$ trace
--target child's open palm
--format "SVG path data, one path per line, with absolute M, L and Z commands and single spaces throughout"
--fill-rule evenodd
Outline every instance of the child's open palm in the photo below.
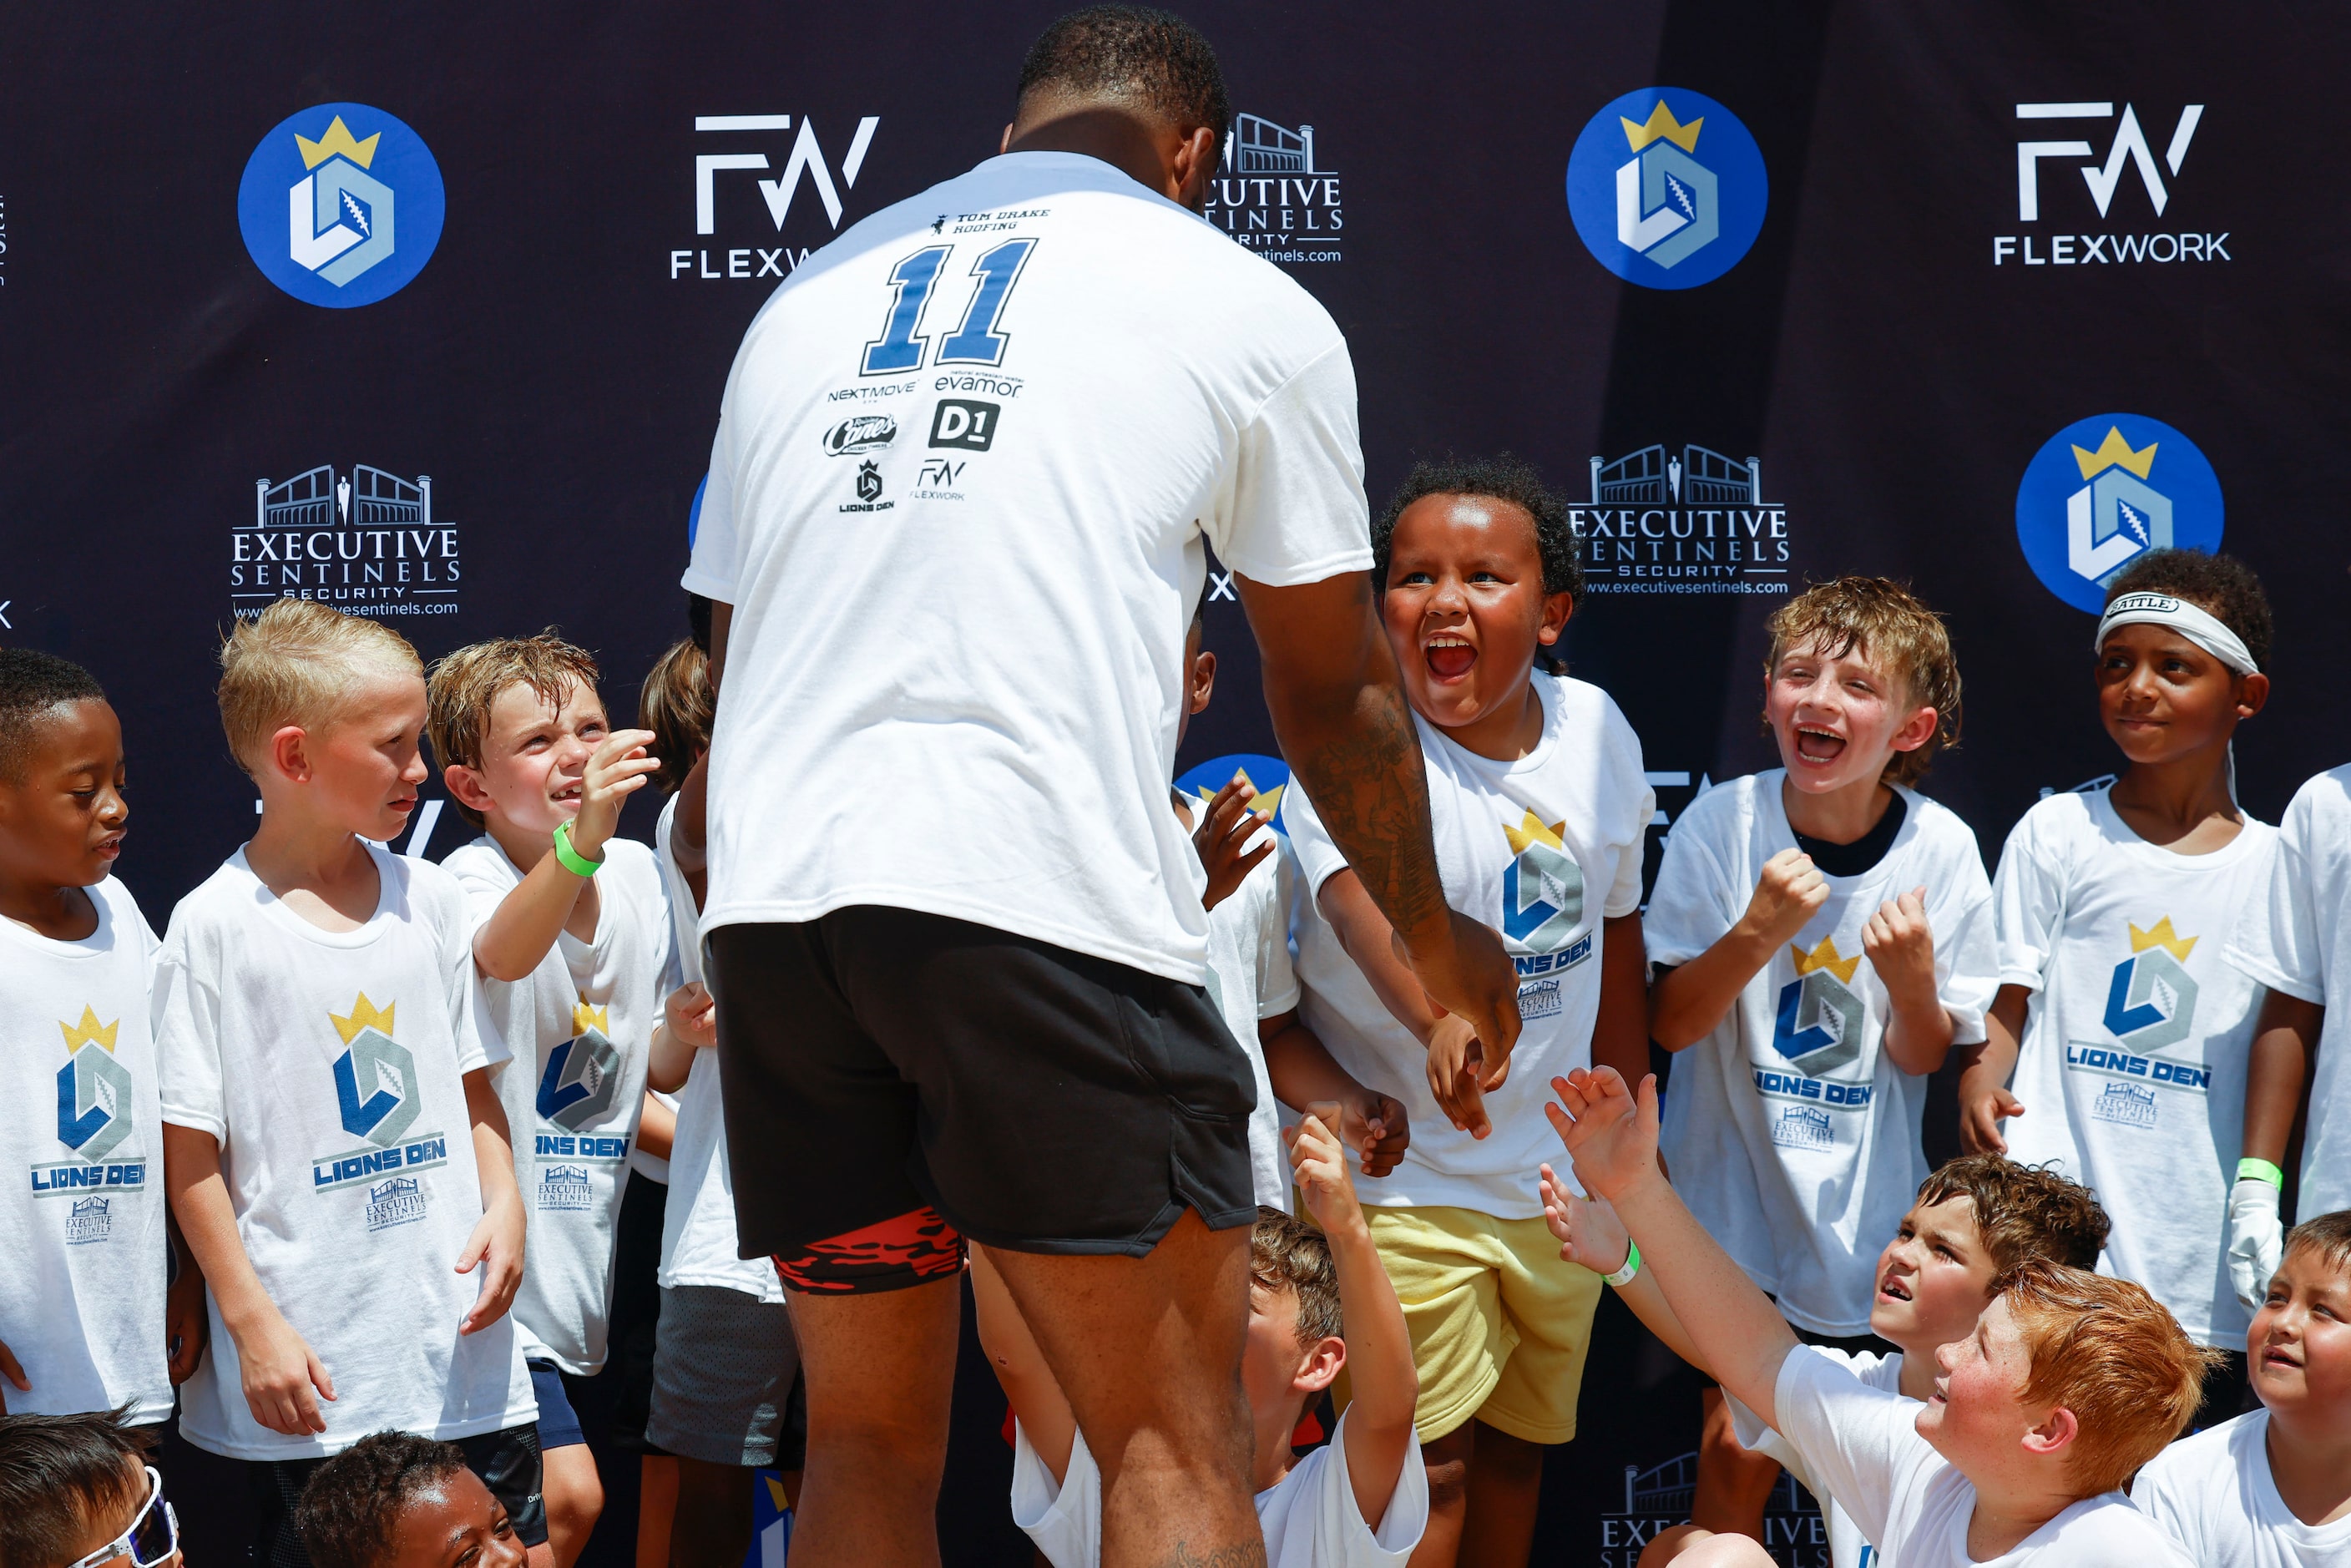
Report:
M 1549 1228 L 1561 1244 L 1560 1258 L 1605 1276 L 1616 1273 L 1629 1257 L 1630 1237 L 1606 1200 L 1579 1196 L 1560 1180 L 1551 1165 L 1541 1166 L 1540 1191 Z
M 1614 1068 L 1604 1066 L 1591 1072 L 1580 1068 L 1551 1082 L 1559 1100 L 1543 1107 L 1573 1161 L 1576 1176 L 1587 1190 L 1606 1199 L 1624 1191 L 1657 1168 L 1658 1121 L 1655 1075 L 1645 1075 L 1636 1097 Z

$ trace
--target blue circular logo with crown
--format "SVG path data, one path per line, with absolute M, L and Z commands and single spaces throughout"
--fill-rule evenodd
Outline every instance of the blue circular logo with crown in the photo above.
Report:
M 1584 128 L 1573 146 L 1566 173 L 1566 200 L 1578 234 L 1595 258 L 1618 277 L 1649 288 L 1679 289 L 1699 286 L 1724 275 L 1746 255 L 1760 233 L 1768 205 L 1768 180 L 1760 147 L 1738 118 L 1713 99 L 1682 89 L 1649 88 L 1624 95 L 1604 107 Z
M 427 264 L 442 234 L 445 204 L 441 172 L 425 143 L 402 120 L 366 105 L 341 101 L 318 106 L 281 120 L 256 147 L 244 171 L 237 203 L 243 238 L 256 266 L 279 289 L 313 305 L 345 308 L 374 303 L 407 286 Z
M 2105 413 L 2078 421 L 2060 431 L 2040 448 L 2025 470 L 2016 499 L 2016 530 L 2024 557 L 2045 587 L 2068 604 L 2094 614 L 2104 610 L 2108 581 L 2149 550 L 2175 548 L 2217 550 L 2222 538 L 2224 517 L 2220 487 L 2211 465 L 2189 440 L 2168 423 L 2133 413 Z

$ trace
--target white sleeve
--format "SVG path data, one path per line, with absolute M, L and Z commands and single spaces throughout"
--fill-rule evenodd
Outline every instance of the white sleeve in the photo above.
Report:
M 2143 1468 L 2131 1484 L 2130 1503 L 2198 1563 L 2220 1561 L 2217 1555 L 2206 1551 L 2200 1517 L 2195 1504 L 2192 1478 L 2185 1487 L 2173 1472 L 2180 1467 L 2171 1463 L 2177 1449 L 2167 1449 Z
M 1991 892 L 1970 838 L 1953 879 L 1943 918 L 1930 922 L 1934 938 L 1940 999 L 1953 1021 L 1953 1045 L 1980 1043 L 1985 1038 L 1984 1020 L 2001 981 Z
M 1355 379 L 1343 339 L 1338 339 L 1267 398 L 1238 435 L 1229 502 L 1202 519 L 1212 548 L 1226 566 L 1254 581 L 1270 586 L 1296 586 L 1371 568 L 1372 560 L 1357 419 Z M 707 498 L 703 530 L 709 529 Z
M 1311 904 L 1323 883 L 1348 865 L 1344 856 L 1328 832 L 1297 776 L 1293 773 L 1290 787 L 1284 793 L 1281 821 L 1287 831 L 1287 853 L 1296 856 L 1296 894 Z
M 1643 925 L 1647 961 L 1653 965 L 1678 966 L 1700 956 L 1730 929 L 1751 894 L 1750 888 L 1735 888 L 1711 847 L 1687 815 L 1670 832 Z
M 1603 918 L 1618 918 L 1639 912 L 1647 829 L 1656 813 L 1656 796 L 1644 773 L 1639 737 L 1613 701 L 1607 702 L 1604 732 L 1615 765 L 1622 774 L 1622 798 L 1627 798 L 1627 833 L 1617 859 L 1615 873 L 1602 906 Z
M 1819 1487 L 1850 1516 L 1868 1541 L 1883 1542 L 1893 1501 L 1907 1476 L 1922 1465 L 1936 1463 L 1936 1453 L 1915 1431 L 1916 1403 L 1868 1385 L 1838 1362 L 1808 1345 L 1792 1349 L 1780 1370 L 1773 1393 L 1777 1429 Z
M 1339 1568 L 1404 1568 L 1425 1533 L 1430 1505 L 1425 1462 L 1416 1441 L 1406 1449 L 1384 1516 L 1374 1525 L 1362 1517 L 1347 1465 L 1343 1411 L 1327 1446 L 1300 1463 L 1314 1465 L 1313 1497 L 1299 1500 L 1284 1517 L 1294 1522 L 1298 1505 L 1311 1507 L 1314 1536 L 1310 1563 Z M 1274 1555 L 1275 1542 L 1268 1541 L 1268 1558 L 1276 1563 L 1297 1561 L 1293 1552 Z
M 731 462 L 731 397 L 722 414 L 692 532 L 689 565 L 680 582 L 686 591 L 729 605 L 737 603 L 742 542 L 735 514 Z
M 476 967 L 472 952 L 473 899 L 469 894 L 461 902 L 453 898 L 459 917 L 443 922 L 442 957 L 448 978 L 447 1000 L 459 1074 L 499 1065 L 511 1060 L 511 1052 L 494 1019 L 485 985 Z
M 222 1144 L 226 1138 L 225 1085 L 219 1042 L 219 1000 L 216 988 L 198 977 L 190 950 L 199 940 L 176 919 L 154 967 L 151 1007 L 162 1115 L 163 1122 L 207 1133 Z
M 2314 813 L 2311 785 L 2305 785 L 2290 805 L 2281 827 L 2266 895 L 2249 898 L 2225 957 L 2234 967 L 2267 988 L 2314 1004 L 2326 1003 L 2325 950 L 2316 927 L 2314 880 L 2310 857 Z
M 2033 815 L 2030 813 L 2014 827 L 2003 848 L 1993 883 L 1994 920 L 1999 986 L 2017 985 L 2035 993 L 2042 989 L 2064 915 L 2064 885 L 2062 868 L 2049 862 L 2036 830 Z
M 1289 946 L 1287 925 L 1294 873 L 1290 861 L 1277 842 L 1264 904 L 1260 905 L 1258 933 L 1258 989 L 1259 1019 L 1271 1019 L 1297 1008 L 1301 995 Z
M 1010 1509 L 1014 1523 L 1031 1538 L 1038 1549 L 1055 1568 L 1099 1568 L 1102 1477 L 1081 1433 L 1076 1434 L 1062 1480 L 1058 1484 L 1016 1419 Z

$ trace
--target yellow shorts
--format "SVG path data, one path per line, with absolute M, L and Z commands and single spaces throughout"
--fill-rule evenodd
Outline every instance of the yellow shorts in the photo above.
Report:
M 1420 1384 L 1415 1425 L 1424 1443 L 1453 1431 L 1472 1416 L 1523 1440 L 1550 1445 L 1573 1438 L 1581 1382 L 1603 1281 L 1595 1272 L 1560 1260 L 1558 1244 L 1542 1218 L 1506 1219 L 1456 1207 L 1365 1207 L 1369 1228 L 1404 1310 Z

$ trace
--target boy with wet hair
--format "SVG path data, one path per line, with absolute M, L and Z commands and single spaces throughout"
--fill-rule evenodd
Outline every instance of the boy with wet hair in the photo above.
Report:
M 2179 1431 L 2198 1404 L 2210 1353 L 2194 1344 L 2141 1286 L 2042 1260 L 2001 1271 L 1971 1333 L 1936 1350 L 1937 1375 L 1924 1404 L 1869 1385 L 1847 1365 L 1800 1342 L 1775 1305 L 1700 1225 L 1663 1174 L 1654 1077 L 1633 1092 L 1612 1069 L 1553 1080 L 1559 1101 L 1546 1109 L 1585 1186 L 1612 1206 L 1692 1344 L 1724 1388 L 1788 1442 L 1802 1466 L 1889 1562 L 1906 1568 L 1970 1568 L 1974 1563 L 2092 1565 L 2095 1568 L 2184 1568 L 2184 1558 L 2119 1489 Z M 1764 1565 L 1771 1560 L 1753 1538 L 1725 1533 L 1698 1543 L 1678 1560 L 1686 1565 Z
M 148 998 L 157 941 L 128 889 L 111 874 L 128 825 L 123 742 L 118 720 L 96 678 L 71 662 L 31 649 L 0 649 L 0 1098 L 32 1111 L 0 1121 L 0 1167 L 31 1174 L 0 1206 L 0 1412 L 65 1414 L 124 1408 L 134 1423 L 162 1423 L 172 1412 L 173 1384 L 192 1372 L 204 1344 L 203 1281 L 183 1256 L 177 1280 L 167 1286 L 168 1220 L 160 1166 L 162 1133 Z
M 381 623 L 287 597 L 236 627 L 222 650 L 218 699 L 231 753 L 253 779 L 264 804 L 255 837 L 175 908 L 158 963 L 153 1009 L 161 1071 L 165 1176 L 175 1214 L 206 1278 L 213 1315 L 211 1352 L 183 1391 L 181 1432 L 198 1448 L 245 1462 L 256 1507 L 254 1561 L 263 1568 L 300 1568 L 306 1560 L 289 1517 L 304 1483 L 324 1459 L 383 1427 L 423 1428 L 460 1447 L 531 1541 L 544 1541 L 532 1385 L 508 1309 L 522 1275 L 525 1225 L 505 1115 L 490 1076 L 507 1049 L 479 1016 L 464 889 L 444 870 L 381 847 L 406 830 L 428 770 L 419 747 L 427 710 L 423 671 L 413 647 Z
M 454 1445 L 402 1432 L 371 1434 L 320 1467 L 303 1490 L 296 1512 L 297 1525 L 314 1568 L 522 1568 L 527 1553 L 502 1503 L 468 1468 L 464 1452 Z
M 451 798 L 482 833 L 443 862 L 465 889 L 473 921 L 472 955 L 492 1019 L 517 1056 L 495 1079 L 515 1137 L 515 1175 L 532 1218 L 532 1246 L 514 1314 L 537 1396 L 549 1543 L 559 1568 L 570 1568 L 601 1511 L 604 1490 L 566 1382 L 601 1373 L 606 1361 L 617 1230 L 646 1093 L 649 1055 L 666 1028 L 686 1030 L 698 1004 L 684 991 L 667 1018 L 674 983 L 669 907 L 653 852 L 616 834 L 621 807 L 662 765 L 645 752 L 651 731 L 611 727 L 597 689 L 598 666 L 587 652 L 551 634 L 473 643 L 436 661 L 428 682 L 428 733 Z
M 1662 1137 L 1677 1186 L 1694 1213 L 1803 1337 L 1850 1352 L 1885 1350 L 1868 1330 L 1877 1275 L 1869 1240 L 1892 1234 L 1927 1173 L 1919 1135 L 1928 1079 L 1951 1046 L 1979 1040 L 1995 973 L 1990 890 L 1971 830 L 1913 787 L 1959 731 L 1960 675 L 1941 619 L 1899 583 L 1850 576 L 1807 589 L 1771 616 L 1763 714 L 1783 766 L 1720 785 L 1693 800 L 1674 824 L 1646 915 L 1651 1038 L 1677 1057 Z M 1739 1448 L 1719 1391 L 1708 1388 L 1692 1519 L 1702 1528 L 1757 1534 L 1777 1467 Z
M 2044 1261 L 2083 1270 L 2095 1267 L 2111 1227 L 2090 1190 L 2062 1176 L 1993 1155 L 1966 1155 L 1947 1163 L 1928 1177 L 1897 1230 L 1879 1256 L 1870 1329 L 1895 1348 L 1890 1354 L 1818 1348 L 1868 1385 L 1922 1404 L 1933 1395 L 1940 1347 L 1969 1336 L 1990 1301 L 1996 1277 L 2027 1264 Z M 1652 1277 L 1643 1271 L 1621 1224 L 1604 1201 L 1576 1197 L 1545 1165 L 1541 1181 L 1547 1218 L 1562 1244 L 1562 1258 L 1605 1274 L 1644 1324 L 1686 1361 L 1705 1364 Z M 1834 1568 L 1867 1568 L 1876 1544 L 1807 1469 L 1795 1451 L 1735 1400 L 1729 1402 L 1738 1442 L 1792 1471 L 1821 1502 Z M 1641 1568 L 1658 1568 L 1717 1532 L 1684 1524 L 1660 1533 L 1642 1551 Z
M 1412 1330 L 1420 1395 L 1416 1423 L 1435 1502 L 1421 1565 L 1523 1563 L 1531 1547 L 1545 1447 L 1572 1439 L 1600 1280 L 1586 1270 L 1562 1270 L 1528 1176 L 1549 1142 L 1531 1092 L 1489 1099 L 1513 1072 L 1522 1086 L 1599 1059 L 1635 1067 L 1647 1060 L 1639 903 L 1645 833 L 1654 805 L 1633 727 L 1603 689 L 1535 666 L 1561 638 L 1583 588 L 1576 539 L 1564 506 L 1531 466 L 1507 456 L 1419 465 L 1373 527 L 1374 592 L 1416 726 L 1444 891 L 1454 911 L 1499 930 L 1516 967 L 1523 1032 L 1507 1059 L 1459 1016 L 1438 1009 L 1395 955 L 1390 927 L 1326 831 L 1318 802 L 1293 779 L 1283 807 L 1297 872 L 1292 915 L 1305 1020 L 1347 1072 L 1401 1102 L 1411 1124 L 1410 1146 L 1369 1197 L 1370 1227 Z
M 2299 1224 L 2283 1239 L 2281 1265 L 2271 1280 L 2246 1337 L 2251 1385 L 2263 1406 L 2174 1444 L 2146 1465 L 2132 1486 L 2132 1502 L 2161 1526 L 2197 1563 L 2248 1568 L 2335 1568 L 2351 1558 L 2351 1211 L 2335 1211 Z
M 176 1517 L 162 1494 L 161 1475 L 148 1460 L 157 1437 L 154 1427 L 129 1425 L 127 1408 L 62 1415 L 0 1416 L 0 1568 L 178 1568 L 180 1558 Z
M 1430 1502 L 1413 1434 L 1416 1376 L 1405 1321 L 1354 1196 L 1334 1103 L 1322 1103 L 1287 1132 L 1292 1171 L 1312 1224 L 1274 1208 L 1262 1209 L 1251 1234 L 1249 1328 L 1241 1377 L 1249 1406 L 1251 1481 L 1270 1568 L 1404 1568 L 1423 1536 Z M 1102 1477 L 1063 1395 L 985 1248 L 972 1248 L 972 1278 L 979 1333 L 1016 1416 L 1013 1516 L 1055 1568 L 1095 1568 L 1101 1558 Z M 1343 1367 L 1351 1371 L 1353 1394 L 1325 1447 L 1299 1458 L 1290 1448 L 1294 1430 Z
M 2112 785 L 2049 795 L 2011 831 L 1995 879 L 2001 988 L 1987 1019 L 1987 1040 L 1960 1080 L 1961 1133 L 1967 1146 L 2050 1166 L 2093 1186 L 2117 1221 L 2104 1268 L 2148 1288 L 2197 1342 L 2225 1351 L 2196 1424 L 2230 1419 L 2243 1404 L 2247 1309 L 2231 1285 L 2224 1257 L 2231 1185 L 2239 1174 L 2247 1067 L 2260 988 L 2225 959 L 2222 946 L 2268 886 L 2277 832 L 2240 808 L 2232 789 L 2231 737 L 2269 697 L 2270 612 L 2258 578 L 2233 558 L 2171 549 L 2147 553 L 2115 577 L 2093 647 L 2100 719 L 2127 761 Z

